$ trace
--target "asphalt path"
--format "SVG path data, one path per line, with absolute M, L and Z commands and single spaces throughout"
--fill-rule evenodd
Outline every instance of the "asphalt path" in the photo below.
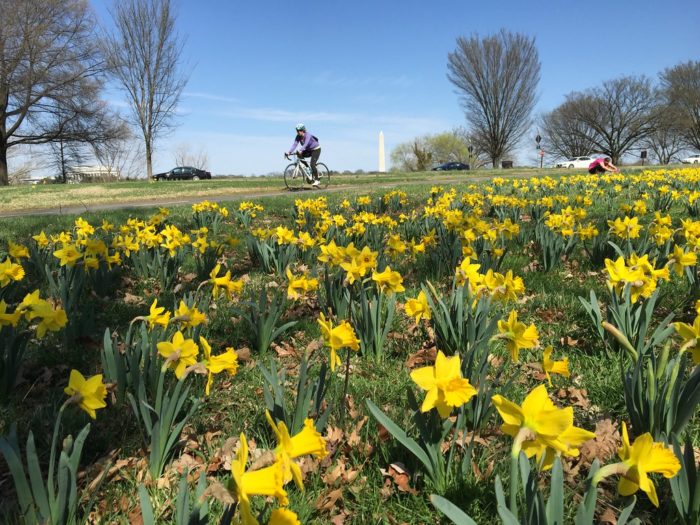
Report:
M 30 216 L 77 215 L 85 213 L 122 209 L 136 209 L 169 206 L 191 205 L 206 200 L 219 203 L 289 195 L 310 196 L 358 189 L 369 190 L 385 189 L 410 186 L 430 184 L 431 179 L 378 183 L 369 185 L 365 182 L 353 184 L 346 183 L 337 185 L 331 184 L 327 189 L 305 188 L 295 191 L 283 190 L 267 192 L 240 192 L 218 197 L 214 190 L 211 195 L 199 195 L 195 197 L 182 196 L 177 198 L 171 198 L 140 200 L 129 200 L 107 203 L 93 203 L 87 202 L 79 205 L 45 208 L 40 207 L 6 212 L 0 211 L 0 218 L 6 218 Z M 433 183 L 437 185 L 452 184 L 467 184 L 492 179 L 493 175 L 480 175 L 475 177 L 463 177 L 436 178 Z M 515 173 L 506 175 L 498 174 L 501 178 L 519 178 L 533 176 L 529 174 L 520 174 Z

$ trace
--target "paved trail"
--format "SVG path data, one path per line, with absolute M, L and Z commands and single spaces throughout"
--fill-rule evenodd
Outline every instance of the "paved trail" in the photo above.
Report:
M 163 206 L 169 206 L 190 205 L 207 199 L 219 203 L 289 195 L 295 195 L 308 197 L 322 194 L 356 190 L 360 188 L 371 190 L 430 184 L 430 179 L 381 183 L 369 185 L 365 182 L 361 183 L 336 185 L 331 184 L 329 188 L 321 190 L 309 188 L 294 192 L 286 190 L 267 192 L 243 192 L 218 196 L 214 189 L 210 195 L 199 195 L 195 197 L 188 197 L 184 195 L 177 198 L 171 198 L 123 201 L 108 203 L 87 203 L 62 207 L 44 208 L 37 208 L 4 212 L 0 211 L 0 218 L 5 218 L 29 216 L 74 215 L 85 213 L 110 210 L 136 208 L 151 208 Z M 490 175 L 480 175 L 466 179 L 462 177 L 440 178 L 433 182 L 438 185 L 463 184 L 483 181 L 494 177 Z M 514 173 L 510 175 L 498 175 L 505 178 L 511 178 L 530 177 L 530 174 L 520 174 Z

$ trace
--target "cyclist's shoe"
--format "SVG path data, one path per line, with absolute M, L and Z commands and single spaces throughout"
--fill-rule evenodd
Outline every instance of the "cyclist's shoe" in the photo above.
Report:
M 320 186 L 320 180 L 314 180 L 312 184 L 312 186 L 316 187 Z

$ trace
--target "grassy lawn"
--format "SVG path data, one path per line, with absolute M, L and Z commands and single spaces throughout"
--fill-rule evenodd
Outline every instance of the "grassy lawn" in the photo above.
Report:
M 167 203 L 183 199 L 214 199 L 219 201 L 253 194 L 257 196 L 286 191 L 282 177 L 240 177 L 198 181 L 174 181 L 168 182 L 136 181 L 95 184 L 63 185 L 59 184 L 0 187 L 0 215 L 25 211 L 34 211 L 72 207 L 137 203 Z M 580 170 L 522 168 L 507 170 L 475 170 L 467 172 L 433 172 L 366 174 L 355 175 L 331 173 L 331 189 L 365 187 L 369 185 L 399 185 L 420 183 L 425 180 L 434 183 L 456 183 L 462 180 L 483 180 L 494 176 L 509 177 L 537 176 L 542 175 L 556 176 L 584 172 Z M 641 168 L 631 168 L 630 172 L 637 172 Z
M 650 429 L 634 424 L 625 400 L 623 372 L 632 359 L 609 334 L 603 339 L 579 298 L 595 292 L 605 314 L 613 307 L 604 258 L 618 259 L 611 245 L 599 241 L 611 230 L 606 221 L 627 217 L 642 224 L 639 236 L 608 238 L 620 246 L 631 269 L 630 254 L 647 254 L 656 274 L 633 273 L 633 286 L 657 287 L 650 326 L 673 320 L 692 324 L 699 295 L 697 263 L 675 272 L 673 247 L 699 252 L 700 226 L 692 203 L 700 178 L 700 169 L 627 172 L 612 178 L 584 177 L 579 170 L 528 170 L 332 176 L 332 191 L 286 193 L 280 179 L 254 178 L 188 182 L 128 182 L 100 185 L 15 187 L 0 189 L 1 211 L 122 202 L 165 202 L 185 197 L 215 200 L 220 206 L 197 212 L 189 205 L 109 210 L 79 214 L 0 218 L 0 264 L 11 241 L 31 248 L 31 258 L 19 257 L 26 275 L 19 280 L 0 273 L 0 315 L 19 308 L 25 296 L 37 289 L 53 308 L 65 307 L 69 324 L 39 337 L 36 319 L 21 318 L 15 331 L 28 334 L 21 370 L 0 402 L 0 437 L 16 428 L 23 456 L 28 433 L 33 431 L 40 472 L 47 473 L 53 428 L 72 368 L 87 376 L 103 374 L 110 393 L 93 420 L 75 404 L 64 409 L 60 434 L 76 436 L 88 422 L 91 426 L 78 467 L 78 514 L 90 523 L 140 523 L 144 499 L 151 503 L 157 523 L 175 523 L 182 476 L 193 504 L 199 477 L 205 477 L 210 523 L 218 523 L 230 498 L 231 467 L 243 433 L 250 444 L 249 471 L 268 467 L 278 441 L 264 414 L 271 401 L 263 367 L 285 371 L 278 384 L 288 406 L 296 399 L 304 355 L 308 357 L 310 383 L 318 379 L 331 357 L 327 344 L 321 314 L 337 327 L 347 320 L 361 343 L 352 351 L 339 343 L 340 366 L 325 375 L 325 391 L 316 408 L 303 407 L 318 423 L 328 454 L 297 458 L 305 491 L 286 483 L 289 505 L 303 524 L 450 523 L 429 501 L 438 492 L 481 524 L 499 523 L 494 484 L 498 475 L 509 493 L 512 438 L 490 398 L 496 393 L 517 404 L 542 384 L 558 408 L 571 407 L 574 425 L 597 435 L 564 456 L 564 522 L 572 523 L 594 461 L 615 464 L 624 421 L 633 440 Z M 238 353 L 238 371 L 214 375 L 209 395 L 205 395 L 208 361 L 182 378 L 184 410 L 199 403 L 176 438 L 178 443 L 159 474 L 152 474 L 153 447 L 138 416 L 139 392 L 133 381 L 143 381 L 145 398 L 152 407 L 162 358 L 157 344 L 170 343 L 178 331 L 198 345 L 197 361 L 204 363 L 204 338 L 216 357 L 231 347 Z M 449 417 L 410 409 L 409 389 L 421 407 L 426 394 L 411 377 L 411 371 L 434 365 L 438 350 L 463 361 L 483 359 L 483 374 L 463 367 L 459 373 L 480 391 L 471 401 L 449 408 Z M 414 319 L 406 305 L 424 290 L 434 303 L 455 297 L 456 268 L 471 256 L 478 268 L 465 285 L 473 295 L 461 302 L 460 313 L 477 311 L 476 297 L 484 297 L 484 318 L 461 321 L 475 330 L 456 343 L 439 326 L 439 310 L 433 307 L 431 319 Z M 438 483 L 413 453 L 371 414 L 367 400 L 377 406 L 411 437 L 420 442 L 416 414 L 422 414 L 432 438 L 448 421 L 462 430 L 447 433 L 438 456 L 454 459 L 445 484 Z M 668 480 L 653 474 L 660 507 L 639 491 L 632 515 L 645 523 L 679 520 Z M 376 252 L 377 269 L 399 272 L 403 289 L 390 294 L 394 281 L 380 294 L 371 272 L 349 279 L 364 259 L 353 257 L 349 244 Z M 600 482 L 596 517 L 616 516 L 632 501 L 617 494 L 617 476 Z M 17 492 L 6 461 L 0 460 L 0 519 L 18 521 Z M 92 271 L 86 258 L 70 271 L 52 253 L 75 241 L 79 253 L 89 252 L 92 240 L 106 243 Z M 111 339 L 119 359 L 141 354 L 126 384 L 105 368 L 105 346 Z M 274 327 L 294 323 L 261 348 L 262 325 L 245 319 L 269 319 L 280 309 Z M 499 327 L 514 311 L 520 323 L 537 330 L 530 343 Z M 567 359 L 570 375 L 543 374 L 543 351 L 550 346 L 553 360 Z M 644 359 L 660 355 L 666 342 L 674 360 L 682 343 L 671 327 Z M 696 405 L 680 435 L 700 448 L 700 421 Z M 265 523 L 276 504 L 274 499 L 251 494 L 252 511 Z M 229 270 L 233 296 L 214 293 L 210 273 L 219 264 L 218 278 Z M 148 329 L 144 318 L 155 301 L 170 316 Z M 656 212 L 673 220 L 666 238 L 659 245 Z M 383 327 L 392 313 L 384 341 L 372 343 L 372 321 Z M 0 316 L 0 349 L 8 349 L 10 322 Z M 678 374 L 683 382 L 697 371 L 689 354 Z M 300 298 L 289 298 L 287 268 L 299 283 Z M 547 470 L 536 477 L 547 498 L 552 476 Z M 163 374 L 165 389 L 174 389 L 178 381 L 170 369 Z M 206 315 L 206 323 L 192 326 L 192 308 Z M 43 249 L 32 237 L 44 231 L 50 244 Z M 65 244 L 50 237 L 69 231 Z M 108 264 L 106 257 L 117 253 L 121 259 Z M 152 355 L 152 366 L 139 350 Z M 0 390 L 8 382 L 0 373 Z M 262 207 L 246 209 L 243 201 Z M 518 340 L 517 352 L 507 342 Z

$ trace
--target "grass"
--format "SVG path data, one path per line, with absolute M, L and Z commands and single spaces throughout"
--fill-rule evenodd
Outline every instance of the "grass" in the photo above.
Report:
M 72 214 L 81 208 L 87 209 L 102 206 L 126 205 L 169 204 L 179 201 L 195 202 L 206 199 L 213 199 L 217 201 L 237 200 L 253 194 L 256 198 L 285 191 L 284 181 L 281 176 L 265 177 L 238 177 L 196 181 L 157 182 L 140 180 L 107 183 L 64 185 L 58 184 L 0 187 L 0 216 L 22 213 L 34 213 L 45 210 L 55 210 L 58 215 L 65 208 Z M 364 186 L 419 184 L 453 184 L 470 180 L 482 180 L 492 177 L 511 177 L 548 175 L 553 176 L 580 174 L 582 170 L 523 168 L 509 170 L 475 170 L 467 172 L 425 172 L 405 173 L 401 172 L 354 174 L 340 174 L 333 172 L 331 176 L 331 190 L 336 191 L 340 188 L 355 192 Z M 630 168 L 630 172 L 639 171 L 639 168 Z
M 427 500 L 432 490 L 417 461 L 395 440 L 383 435 L 363 403 L 369 399 L 410 432 L 415 432 L 406 403 L 406 389 L 414 386 L 406 370 L 406 360 L 433 344 L 430 334 L 417 328 L 399 311 L 383 359 L 373 362 L 353 354 L 349 390 L 350 407 L 347 418 L 341 422 L 339 408 L 344 385 L 344 368 L 330 376 L 326 399 L 331 410 L 329 456 L 323 461 L 306 461 L 305 493 L 288 486 L 291 508 L 298 512 L 302 523 L 329 523 L 333 518 L 346 524 L 385 523 L 445 523 Z M 623 356 L 606 352 L 578 298 L 593 288 L 601 301 L 607 298 L 603 269 L 590 264 L 579 250 L 551 272 L 527 268 L 538 252 L 533 246 L 512 241 L 500 271 L 511 270 L 524 279 L 526 294 L 516 306 L 521 320 L 538 326 L 541 346 L 554 345 L 556 359 L 569 356 L 572 378 L 552 377 L 560 406 L 582 401 L 574 406 L 576 425 L 591 429 L 604 418 L 617 422 L 627 419 L 620 374 Z M 423 206 L 434 184 L 465 191 L 467 184 L 491 176 L 570 175 L 570 170 L 480 170 L 466 174 L 398 174 L 333 176 L 334 192 L 281 193 L 279 178 L 164 183 L 133 182 L 104 185 L 6 188 L 0 191 L 2 210 L 24 210 L 41 205 L 47 207 L 145 201 L 214 197 L 231 211 L 224 230 L 242 238 L 246 234 L 232 216 L 240 199 L 253 200 L 266 208 L 254 224 L 269 227 L 294 222 L 294 198 L 327 196 L 330 208 L 337 210 L 343 200 L 371 193 L 375 199 L 390 189 L 402 189 L 407 195 L 406 213 Z M 264 419 L 263 377 L 255 363 L 267 364 L 272 358 L 288 370 L 288 389 L 293 389 L 300 354 L 312 347 L 320 335 L 315 301 L 288 311 L 285 318 L 300 322 L 277 343 L 288 345 L 297 355 L 278 354 L 274 348 L 241 364 L 236 377 L 217 378 L 211 395 L 183 432 L 183 444 L 163 479 L 145 483 L 161 523 L 171 522 L 178 477 L 187 466 L 225 484 L 230 476 L 224 462 L 217 463 L 227 441 L 243 432 L 261 449 L 274 446 L 274 438 Z M 123 337 L 129 321 L 138 315 L 145 315 L 154 297 L 168 309 L 199 284 L 183 278 L 195 265 L 188 259 L 176 289 L 159 292 L 157 282 L 127 274 L 107 301 L 87 294 L 82 307 L 95 313 L 93 330 L 66 346 L 57 334 L 36 342 L 26 356 L 24 371 L 9 404 L 0 407 L 0 436 L 16 423 L 21 443 L 33 428 L 44 466 L 54 415 L 65 397 L 62 391 L 72 366 L 88 375 L 101 371 L 99 352 L 105 328 Z M 144 454 L 138 428 L 128 406 L 122 404 L 98 412 L 83 457 L 84 481 L 94 478 L 97 462 L 111 454 L 122 467 L 100 488 L 93 522 L 131 523 L 140 517 L 137 488 L 144 480 Z M 480 523 L 496 523 L 497 517 L 493 485 L 496 474 L 507 484 L 510 438 L 500 435 L 500 418 L 493 414 L 482 431 L 483 442 L 475 450 L 473 470 L 448 489 L 446 496 Z M 77 213 L 47 217 L 30 215 L 0 219 L 0 252 L 8 240 L 30 244 L 30 237 L 43 229 L 48 235 L 72 229 Z M 509 364 L 504 346 L 494 345 L 491 352 L 501 360 L 510 385 L 501 394 L 517 402 L 542 379 L 531 365 L 540 359 L 541 350 L 521 351 L 521 364 Z M 217 350 L 230 345 L 239 350 L 251 343 L 233 309 L 219 301 L 207 329 L 207 338 Z M 246 276 L 255 286 L 275 279 L 284 287 L 286 280 L 262 274 L 242 243 L 225 257 L 236 278 Z M 391 263 L 405 276 L 407 291 L 400 300 L 415 296 L 426 276 L 440 273 L 435 267 L 413 264 L 405 257 Z M 79 216 L 97 226 L 105 220 L 118 225 L 132 217 L 145 219 L 158 210 L 154 208 L 128 208 L 84 213 Z M 663 507 L 656 511 L 641 494 L 635 514 L 654 524 L 674 513 L 668 484 L 656 481 Z M 685 317 L 689 316 L 688 285 L 674 280 L 663 300 L 663 307 Z M 190 205 L 170 206 L 169 221 L 188 231 L 194 227 Z M 75 433 L 88 419 L 82 412 L 67 410 L 64 431 Z M 400 465 L 409 474 L 404 490 L 380 469 L 388 470 L 391 464 Z M 46 297 L 46 283 L 20 282 L 14 295 L 19 298 L 38 285 Z M 310 357 L 314 375 L 327 357 L 327 349 L 316 349 Z M 0 489 L 9 495 L 12 483 L 4 463 L 0 461 Z M 587 210 L 594 218 L 603 219 L 610 214 L 604 203 L 596 203 Z M 449 288 L 452 274 L 450 270 L 440 278 L 431 277 L 441 290 Z M 687 431 L 698 445 L 700 424 L 696 414 Z M 4 498 L 0 508 L 10 521 L 16 519 L 10 499 Z M 571 511 L 577 485 L 568 483 L 567 504 Z M 205 378 L 192 377 L 194 392 L 201 396 Z M 620 502 L 609 489 L 603 497 L 617 506 Z M 221 505 L 213 500 L 213 512 L 220 515 Z M 256 509 L 263 510 L 262 498 L 256 498 Z M 681 208 L 675 208 L 676 219 L 684 214 Z M 579 473 L 577 482 L 581 484 L 586 472 Z

